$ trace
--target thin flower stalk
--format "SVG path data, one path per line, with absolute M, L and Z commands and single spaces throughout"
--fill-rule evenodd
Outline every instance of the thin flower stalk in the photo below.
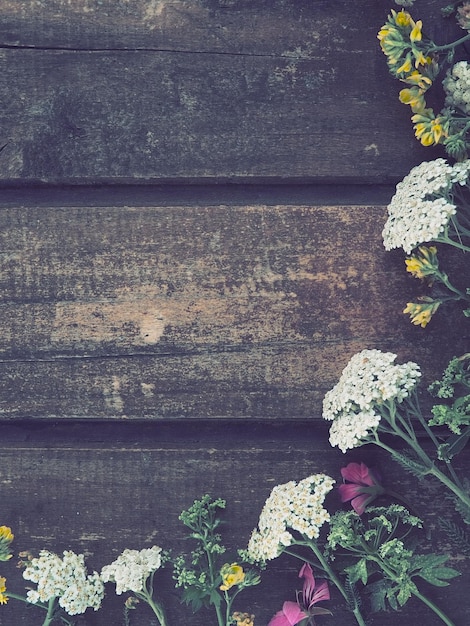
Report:
M 312 541 L 296 541 L 293 545 L 308 547 L 316 558 L 316 561 L 309 560 L 290 549 L 285 550 L 286 553 L 321 569 L 328 578 L 335 586 L 346 602 L 349 606 L 350 602 L 350 597 L 347 592 L 345 587 L 336 573 L 329 563 L 316 543 Z M 358 626 L 367 626 L 366 622 L 363 617 L 356 601 L 353 607 L 349 607 L 356 620 Z

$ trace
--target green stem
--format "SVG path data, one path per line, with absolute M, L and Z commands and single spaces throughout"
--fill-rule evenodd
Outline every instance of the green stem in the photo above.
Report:
M 461 489 L 445 474 L 437 468 L 436 468 L 431 460 L 419 445 L 410 440 L 402 433 L 395 433 L 404 440 L 420 458 L 428 469 L 425 473 L 430 474 L 436 478 L 458 497 L 458 499 L 470 509 L 470 497 Z M 380 441 L 377 435 L 374 441 L 370 441 L 377 445 L 390 453 L 393 457 L 397 457 L 397 451 Z
M 157 602 L 150 597 L 146 599 L 146 600 L 156 616 L 161 626 L 167 626 L 166 617 L 162 606 Z
M 311 549 L 320 564 L 321 568 L 336 587 L 346 601 L 349 606 L 350 598 L 338 577 L 314 542 L 298 542 L 298 545 L 306 545 Z M 351 610 L 353 613 L 359 626 L 366 626 L 366 623 L 356 603 Z M 303 561 L 305 561 L 305 559 L 294 552 L 287 549 L 283 551 Z
M 39 602 L 36 603 L 32 602 L 27 598 L 23 596 L 17 594 L 13 592 L 8 591 L 7 594 L 8 598 L 10 598 L 21 601 L 31 606 L 36 606 L 46 611 L 46 615 L 42 626 L 50 626 L 50 625 L 54 619 L 54 615 L 56 608 L 56 603 L 57 599 L 55 596 L 49 599 L 48 603 L 46 604 Z M 71 624 L 66 620 L 61 618 L 66 624 Z
M 422 594 L 417 590 L 412 593 L 432 610 L 447 626 L 455 626 L 453 621 L 451 621 L 443 611 L 433 602 L 428 598 Z
M 457 40 L 451 43 L 438 46 L 439 45 L 434 45 L 429 48 L 427 52 L 430 53 L 430 52 L 443 51 L 451 49 L 456 47 L 459 45 L 464 43 L 470 39 L 470 34 L 464 36 Z

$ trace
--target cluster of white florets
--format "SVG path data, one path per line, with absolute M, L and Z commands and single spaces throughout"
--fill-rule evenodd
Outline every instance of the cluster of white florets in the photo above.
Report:
M 104 582 L 116 582 L 116 594 L 120 595 L 124 592 L 131 591 L 137 593 L 144 591 L 145 582 L 150 575 L 162 566 L 162 548 L 154 545 L 152 548 L 144 549 L 139 551 L 135 550 L 127 549 L 111 564 L 103 567 L 101 573 L 101 577 Z
M 424 162 L 412 169 L 408 175 L 397 185 L 395 194 L 388 207 L 388 219 L 382 232 L 384 247 L 388 250 L 401 247 L 409 255 L 413 249 L 422 244 L 431 241 L 437 241 L 444 232 L 452 216 L 456 214 L 457 208 L 452 199 L 452 188 L 454 184 L 466 184 L 470 171 L 470 159 L 453 166 L 449 165 L 445 159 L 439 158 L 433 161 Z
M 84 555 L 78 555 L 71 551 L 64 551 L 63 558 L 46 550 L 42 550 L 37 558 L 30 559 L 23 573 L 24 578 L 37 584 L 37 590 L 29 590 L 26 597 L 31 603 L 46 602 L 54 597 L 58 598 L 59 604 L 69 615 L 83 614 L 88 607 L 99 610 L 104 594 L 104 586 L 97 571 L 88 576 L 84 560 Z
M 470 64 L 466 61 L 459 61 L 448 71 L 446 76 L 442 83 L 446 94 L 445 105 L 452 108 L 458 108 L 467 114 L 470 114 Z
M 386 401 L 402 402 L 415 387 L 421 375 L 419 366 L 412 361 L 401 365 L 394 364 L 397 355 L 376 350 L 364 350 L 353 356 L 343 371 L 339 381 L 325 396 L 323 403 L 323 419 L 333 421 L 330 431 L 330 442 L 332 446 L 337 446 L 343 451 L 362 445 L 365 438 L 379 426 L 382 415 L 380 408 Z
M 286 546 L 292 545 L 295 541 L 295 537 L 290 531 L 296 531 L 305 538 L 312 540 L 318 537 L 321 526 L 330 519 L 329 513 L 322 505 L 327 494 L 333 487 L 335 481 L 329 476 L 322 474 L 315 474 L 298 482 L 292 481 L 274 487 L 262 510 L 258 524 L 258 528 L 253 531 L 247 549 L 242 556 L 251 562 L 264 562 L 278 557 Z

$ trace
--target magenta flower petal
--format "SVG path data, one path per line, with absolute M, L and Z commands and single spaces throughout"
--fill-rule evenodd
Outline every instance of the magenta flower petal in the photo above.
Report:
M 307 607 L 311 604 L 311 600 L 313 596 L 315 587 L 315 581 L 312 569 L 309 563 L 304 563 L 299 573 L 299 577 L 304 577 L 303 594 L 304 605 Z
M 341 469 L 341 474 L 344 480 L 347 480 L 353 483 L 365 486 L 371 486 L 375 484 L 375 482 L 371 476 L 368 467 L 363 463 L 358 464 L 358 463 L 351 462 L 345 467 Z
M 307 617 L 307 615 L 297 603 L 289 601 L 284 602 L 282 610 L 277 613 L 271 620 L 267 626 L 294 626 Z
M 356 497 L 351 500 L 351 504 L 355 512 L 359 515 L 363 514 L 367 505 L 374 498 L 365 494 L 363 494 Z
M 338 488 L 342 502 L 346 502 L 351 500 L 356 497 L 361 495 L 363 492 L 363 488 L 356 484 L 341 484 Z
M 311 605 L 315 604 L 324 600 L 330 600 L 330 594 L 328 585 L 327 581 L 323 581 L 316 589 L 312 599 Z

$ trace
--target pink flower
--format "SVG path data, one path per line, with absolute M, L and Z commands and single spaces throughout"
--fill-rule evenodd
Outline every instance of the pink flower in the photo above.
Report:
M 299 573 L 299 577 L 304 578 L 302 594 L 302 603 L 289 601 L 284 602 L 282 609 L 269 622 L 268 626 L 294 626 L 305 620 L 309 620 L 305 623 L 315 625 L 314 615 L 319 615 L 332 614 L 329 610 L 315 606 L 318 602 L 330 599 L 328 584 L 325 580 L 317 587 L 313 574 L 312 568 L 308 563 L 304 563 Z
M 358 515 L 362 515 L 367 505 L 375 499 L 379 495 L 385 493 L 385 489 L 381 486 L 373 472 L 363 463 L 351 463 L 341 469 L 342 479 L 349 482 L 338 486 L 342 502 L 346 502 L 351 501 L 351 505 Z

